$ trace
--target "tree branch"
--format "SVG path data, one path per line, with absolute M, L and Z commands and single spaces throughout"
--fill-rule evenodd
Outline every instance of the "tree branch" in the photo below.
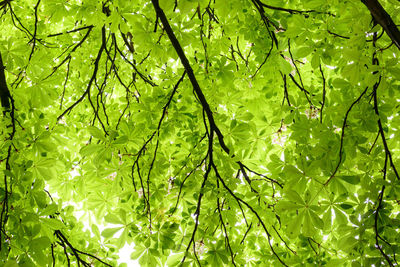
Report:
M 222 148 L 225 152 L 229 154 L 229 149 L 226 145 L 223 139 L 223 136 L 220 130 L 217 126 L 214 120 L 213 114 L 207 101 L 194 74 L 193 70 L 183 50 L 172 29 L 165 15 L 164 11 L 160 8 L 158 0 L 152 0 L 153 5 L 157 15 L 160 19 L 163 26 L 170 40 L 182 63 L 191 82 L 195 92 L 201 104 L 204 109 L 210 124 L 211 131 L 215 132 L 218 138 L 220 144 Z
M 367 91 L 368 89 L 368 87 L 365 88 L 365 89 L 360 95 L 351 105 L 347 111 L 345 115 L 342 127 L 342 131 L 340 141 L 339 155 L 339 159 L 337 164 L 332 174 L 331 175 L 324 184 L 324 186 L 327 186 L 328 184 L 336 174 L 342 162 L 343 158 L 343 146 L 345 131 L 345 129 L 347 125 L 347 121 L 349 114 L 352 109 L 361 99 Z
M 379 0 L 361 0 L 361 1 L 369 10 L 371 14 L 377 23 L 382 26 L 383 29 L 387 34 L 396 46 L 400 49 L 400 32 L 396 25 L 390 16 L 378 1 Z
M 5 67 L 1 56 L 1 52 L 0 54 L 0 98 L 2 107 L 5 109 L 5 112 L 9 110 L 10 108 L 10 103 L 9 99 L 11 96 L 10 92 L 7 86 L 5 75 L 5 71 L 4 73 Z
M 60 115 L 58 116 L 57 121 L 59 121 L 62 117 L 68 113 L 85 98 L 86 94 L 87 96 L 94 81 L 95 81 L 98 70 L 99 63 L 104 49 L 105 49 L 106 44 L 105 37 L 105 27 L 103 27 L 102 30 L 102 43 L 94 63 L 94 68 L 93 73 L 85 91 L 83 95 Z

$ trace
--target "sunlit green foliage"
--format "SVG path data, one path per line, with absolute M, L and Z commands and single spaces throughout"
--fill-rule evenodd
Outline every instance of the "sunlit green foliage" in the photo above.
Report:
M 118 252 L 125 244 L 136 244 L 131 256 L 144 266 L 281 266 L 370 266 L 397 265 L 396 256 L 400 255 L 400 196 L 399 165 L 400 87 L 399 46 L 396 42 L 396 26 L 380 19 L 374 12 L 385 10 L 396 22 L 400 9 L 396 0 L 381 0 L 381 10 L 374 9 L 377 1 L 315 0 L 159 0 L 145 1 L 108 0 L 103 2 L 90 0 L 6 0 L 0 2 L 1 24 L 0 51 L 1 55 L 0 96 L 2 100 L 0 158 L 1 165 L 0 196 L 0 266 L 117 266 Z M 77 205 L 90 217 L 88 230 L 76 216 Z

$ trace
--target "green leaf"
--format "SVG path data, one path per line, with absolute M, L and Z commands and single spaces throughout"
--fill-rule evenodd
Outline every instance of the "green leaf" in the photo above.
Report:
M 101 236 L 105 237 L 106 238 L 112 238 L 117 232 L 123 228 L 124 227 L 116 227 L 114 228 L 108 228 L 104 230 L 101 232 Z
M 80 150 L 80 154 L 84 157 L 86 157 L 95 154 L 99 153 L 104 147 L 103 145 L 97 144 L 89 144 L 85 146 L 83 146 Z
M 311 66 L 315 69 L 317 69 L 319 67 L 320 63 L 320 58 L 319 54 L 315 53 L 312 58 L 311 62 Z
M 343 203 L 344 204 L 340 204 L 340 207 L 343 209 L 348 210 L 346 209 L 351 209 L 353 206 L 349 204 Z
M 122 137 L 119 137 L 115 140 L 111 143 L 118 145 L 116 144 L 126 144 L 128 141 L 129 140 L 127 136 L 120 136 Z
M 304 206 L 300 204 L 297 204 L 291 201 L 286 201 L 282 200 L 278 202 L 277 207 L 278 210 L 283 211 L 295 210 L 300 208 Z
M 92 224 L 91 228 L 92 230 L 92 231 L 97 238 L 100 238 L 100 232 L 98 226 L 96 224 Z
M 46 216 L 53 215 L 56 211 L 57 213 L 58 207 L 56 204 L 52 203 L 52 204 L 47 205 L 47 207 L 41 211 L 40 210 L 40 215 L 42 216 Z
M 46 205 L 47 196 L 44 192 L 40 191 L 37 191 L 33 192 L 33 195 L 36 202 L 39 208 L 44 208 Z
M 311 217 L 309 212 L 307 211 L 305 211 L 304 216 L 303 226 L 302 231 L 305 236 L 310 237 L 314 236 L 315 232 L 315 227 L 313 223 L 313 221 Z
M 300 232 L 304 217 L 302 212 L 294 219 L 292 221 L 291 219 L 287 227 L 287 233 L 290 238 L 297 238 Z
M 55 168 L 57 163 L 54 159 L 46 158 L 47 159 L 42 159 L 34 163 L 33 169 L 35 174 L 38 175 L 46 180 L 50 180 L 55 178 L 57 175 L 56 170 Z
M 14 260 L 8 260 L 4 265 L 4 267 L 19 267 L 18 263 Z
M 65 226 L 61 221 L 60 221 L 56 219 L 50 218 L 40 218 L 40 221 L 46 225 L 48 227 L 53 230 L 60 230 L 66 227 Z
M 134 251 L 131 253 L 130 258 L 134 260 L 139 258 L 145 251 L 147 249 L 143 248 L 145 247 L 135 246 Z
M 301 197 L 296 191 L 292 190 L 287 190 L 286 192 L 286 196 L 289 200 L 294 202 L 296 204 L 304 206 L 305 204 L 304 200 Z
M 139 262 L 141 266 L 146 266 L 150 267 L 152 266 L 156 266 L 158 265 L 157 258 L 150 253 L 150 250 L 146 250 L 143 255 L 139 258 Z
M 340 78 L 337 78 L 333 80 L 332 85 L 337 88 L 345 88 L 351 85 L 350 84 L 349 82 L 345 80 Z
M 322 229 L 324 228 L 324 223 L 322 219 L 313 211 L 309 209 L 308 211 L 313 225 L 317 228 Z
M 292 67 L 290 63 L 286 60 L 283 58 L 282 57 L 279 61 L 280 70 L 281 70 L 283 74 L 288 74 L 292 71 Z
M 113 224 L 124 224 L 124 223 L 120 218 L 115 215 L 111 213 L 108 213 L 104 218 L 105 222 Z
M 105 140 L 104 133 L 98 128 L 94 126 L 90 126 L 87 128 L 90 134 L 94 137 L 101 140 Z
M 355 175 L 353 176 L 338 176 L 336 177 L 350 184 L 356 185 L 360 183 L 360 176 Z
M 99 261 L 81 253 L 88 253 L 112 266 L 119 266 L 118 256 L 129 244 L 134 247 L 132 257 L 143 266 L 196 266 L 231 266 L 233 259 L 237 266 L 382 266 L 399 251 L 400 218 L 398 201 L 400 197 L 399 167 L 400 91 L 400 51 L 382 31 L 382 25 L 371 25 L 371 15 L 364 1 L 314 0 L 216 1 L 204 0 L 122 1 L 43 1 L 0 1 L 1 16 L 0 65 L 0 174 L 1 245 L 0 265 L 41 266 L 57 266 L 78 265 L 72 249 L 79 250 L 79 257 L 90 264 L 103 265 Z M 378 14 L 388 14 L 398 24 L 398 0 L 383 1 Z M 375 235 L 380 237 L 378 251 Z M 335 178 L 328 179 L 336 168 Z
M 128 239 L 128 233 L 129 231 L 126 227 L 122 232 L 120 236 L 118 237 L 117 242 L 116 244 L 118 248 L 120 248 L 124 247 L 124 246 Z
M 346 224 L 347 224 L 348 220 L 345 214 L 344 215 L 342 211 L 341 211 L 335 207 L 334 206 L 335 215 L 335 219 L 339 225 Z
M 312 47 L 301 47 L 297 50 L 296 55 L 299 58 L 303 58 L 307 56 L 312 53 L 313 49 Z
M 40 250 L 44 250 L 46 247 L 50 246 L 51 243 L 48 237 L 40 237 L 31 241 L 32 246 L 34 246 L 38 249 Z
M 168 256 L 167 263 L 166 261 L 167 266 L 175 266 L 179 265 L 179 264 L 181 261 L 184 255 L 182 254 L 184 253 L 178 253 L 176 254 L 175 254 Z

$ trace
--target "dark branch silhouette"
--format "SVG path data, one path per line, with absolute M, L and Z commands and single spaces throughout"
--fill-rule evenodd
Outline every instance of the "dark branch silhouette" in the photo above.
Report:
M 382 6 L 379 2 L 378 0 L 361 0 L 361 1 L 369 10 L 375 21 L 380 25 L 381 25 L 384 30 L 396 46 L 400 49 L 400 32 L 396 25 L 390 16 Z
M 2 106 L 5 110 L 6 111 L 10 109 L 10 97 L 11 97 L 9 89 L 8 90 L 5 74 L 5 67 L 2 59 L 1 52 L 0 55 L 0 94 L 1 104 Z

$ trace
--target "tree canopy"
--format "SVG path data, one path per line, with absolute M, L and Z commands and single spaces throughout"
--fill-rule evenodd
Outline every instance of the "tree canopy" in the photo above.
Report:
M 131 256 L 144 266 L 395 266 L 400 249 L 400 179 L 399 174 L 400 80 L 400 33 L 397 27 L 400 7 L 396 0 L 308 0 L 138 0 L 134 1 L 114 0 L 2 0 L 0 4 L 0 95 L 2 110 L 0 126 L 0 169 L 0 266 L 117 266 L 118 252 L 125 244 L 135 244 Z M 77 208 L 84 212 L 90 223 L 88 229 L 76 213 Z

